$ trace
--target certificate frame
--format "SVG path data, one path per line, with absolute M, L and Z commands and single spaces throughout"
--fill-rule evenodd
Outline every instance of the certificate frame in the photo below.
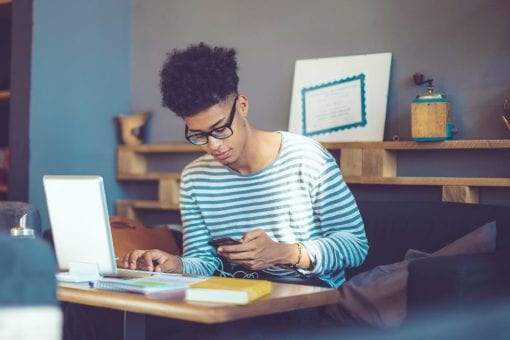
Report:
M 303 134 L 307 136 L 316 136 L 321 134 L 334 132 L 351 128 L 363 126 L 367 125 L 366 110 L 365 79 L 365 75 L 362 73 L 358 75 L 337 80 L 331 82 L 309 87 L 306 87 L 301 90 L 302 108 L 302 118 Z M 332 126 L 324 129 L 312 130 L 308 128 L 307 111 L 307 94 L 313 91 L 319 91 L 341 85 L 350 83 L 353 82 L 359 82 L 359 111 L 354 113 L 359 115 L 359 121 L 342 124 L 336 124 L 336 126 Z
M 288 131 L 298 134 L 306 135 L 321 142 L 370 141 L 383 141 L 388 97 L 392 54 L 386 51 L 385 53 L 297 60 L 295 65 Z M 349 86 L 349 83 L 357 86 L 357 93 L 354 89 L 344 91 L 340 86 Z

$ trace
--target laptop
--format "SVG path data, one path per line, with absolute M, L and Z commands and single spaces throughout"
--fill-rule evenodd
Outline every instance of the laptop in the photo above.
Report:
M 47 175 L 42 178 L 58 266 L 61 272 L 57 274 L 58 281 L 77 282 L 95 281 L 103 276 L 112 276 L 135 277 L 151 275 L 151 273 L 137 270 L 118 269 L 116 263 L 103 180 L 102 176 L 73 176 L 65 175 L 61 176 Z

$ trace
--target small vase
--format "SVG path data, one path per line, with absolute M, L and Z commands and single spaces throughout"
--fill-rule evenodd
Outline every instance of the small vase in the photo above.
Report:
M 140 112 L 129 115 L 119 115 L 115 118 L 119 124 L 120 135 L 120 139 L 123 144 L 130 146 L 136 146 L 144 143 L 145 135 L 145 128 L 148 121 L 151 115 L 151 112 Z

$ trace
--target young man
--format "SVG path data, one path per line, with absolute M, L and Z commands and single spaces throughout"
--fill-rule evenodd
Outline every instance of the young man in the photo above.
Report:
M 190 163 L 182 172 L 180 200 L 183 229 L 183 256 L 179 257 L 156 250 L 133 250 L 123 258 L 125 268 L 210 275 L 217 270 L 223 271 L 221 257 L 232 266 L 231 271 L 257 271 L 263 275 L 282 278 L 317 278 L 328 286 L 338 287 L 345 281 L 344 268 L 358 266 L 364 261 L 368 248 L 363 222 L 354 198 L 343 180 L 335 160 L 319 143 L 306 137 L 285 132 L 269 132 L 256 129 L 248 121 L 249 105 L 248 96 L 238 93 L 236 50 L 211 46 L 201 43 L 182 50 L 174 50 L 168 57 L 161 72 L 161 88 L 164 105 L 183 119 L 186 125 L 185 132 L 186 139 L 193 144 L 200 145 L 207 154 Z M 223 237 L 231 237 L 241 243 L 220 246 L 216 249 L 207 242 Z

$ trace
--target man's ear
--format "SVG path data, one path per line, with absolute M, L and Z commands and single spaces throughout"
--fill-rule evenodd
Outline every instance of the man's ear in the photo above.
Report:
M 238 106 L 239 114 L 245 119 L 246 119 L 248 115 L 249 107 L 248 97 L 245 95 L 239 95 L 238 98 L 239 108 Z

